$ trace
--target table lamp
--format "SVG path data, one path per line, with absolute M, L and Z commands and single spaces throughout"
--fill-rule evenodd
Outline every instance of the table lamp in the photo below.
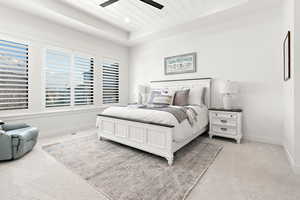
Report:
M 227 82 L 226 80 L 221 88 L 221 94 L 223 94 L 223 105 L 224 109 L 228 109 L 228 110 L 232 109 L 232 97 L 237 94 L 238 94 L 239 91 L 237 83 L 227 80 Z

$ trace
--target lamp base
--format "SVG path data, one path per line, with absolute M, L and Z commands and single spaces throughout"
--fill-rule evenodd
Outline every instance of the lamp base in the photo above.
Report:
M 225 94 L 223 97 L 223 105 L 224 109 L 228 109 L 228 110 L 232 109 L 232 96 L 228 94 Z

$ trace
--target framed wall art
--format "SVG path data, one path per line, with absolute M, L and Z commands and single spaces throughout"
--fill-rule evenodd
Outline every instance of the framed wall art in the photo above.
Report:
M 197 62 L 196 61 L 197 57 L 197 53 L 188 53 L 190 54 L 186 54 L 169 57 L 166 57 L 164 60 L 165 75 L 180 74 L 188 73 L 192 73 L 196 72 L 196 66 Z
M 283 48 L 284 64 L 284 81 L 286 81 L 290 79 L 291 77 L 291 49 L 290 44 L 291 46 L 291 40 L 290 35 L 291 35 L 290 31 L 289 31 L 286 36 L 284 42 Z

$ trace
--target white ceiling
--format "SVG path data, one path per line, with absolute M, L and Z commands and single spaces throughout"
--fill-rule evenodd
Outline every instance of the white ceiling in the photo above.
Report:
M 18 9 L 68 27 L 113 41 L 128 46 L 132 46 L 139 43 L 159 38 L 168 37 L 176 34 L 203 28 L 218 23 L 222 23 L 253 12 L 264 11 L 274 5 L 278 6 L 282 0 L 155 0 L 165 6 L 161 11 L 138 0 L 122 0 L 104 8 L 98 5 L 107 0 L 32 0 L 28 1 L 20 0 L 0 0 L 0 4 Z M 127 17 L 131 22 L 126 22 Z
M 131 33 L 137 34 L 135 33 L 144 34 L 142 33 L 155 30 L 156 31 L 191 21 L 210 14 L 216 12 L 228 9 L 241 4 L 248 2 L 248 0 L 155 0 L 159 3 L 165 6 L 161 11 L 138 0 L 121 0 L 104 8 L 98 5 L 106 1 L 107 0 L 60 0 L 72 5 L 121 28 Z M 130 20 L 130 23 L 126 22 L 126 18 Z

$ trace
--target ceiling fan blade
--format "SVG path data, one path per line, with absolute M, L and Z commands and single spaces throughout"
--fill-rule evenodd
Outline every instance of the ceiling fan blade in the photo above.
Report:
M 150 0 L 139 0 L 154 7 L 158 9 L 162 9 L 164 6 L 154 1 Z
M 100 5 L 100 6 L 105 7 L 110 5 L 120 0 L 109 0 L 101 4 Z

